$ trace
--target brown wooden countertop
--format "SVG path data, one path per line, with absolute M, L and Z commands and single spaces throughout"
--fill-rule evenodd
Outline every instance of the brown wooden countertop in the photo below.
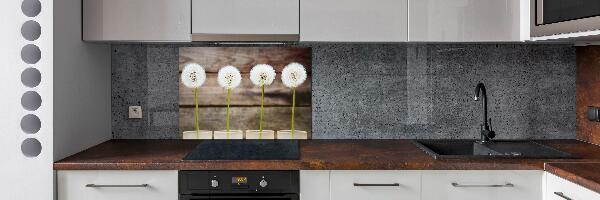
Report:
M 300 160 L 282 161 L 185 161 L 181 159 L 196 146 L 200 141 L 186 140 L 110 140 L 57 162 L 53 165 L 55 170 L 392 170 L 396 169 L 417 170 L 511 170 L 544 169 L 544 163 L 553 162 L 600 162 L 600 147 L 595 145 L 575 140 L 543 140 L 537 142 L 574 154 L 582 159 L 478 159 L 435 160 L 418 148 L 409 140 L 316 140 L 300 141 Z
M 600 193 L 600 162 L 590 163 L 576 163 L 571 162 L 567 163 L 547 163 L 545 166 L 545 170 L 551 173 L 570 181 L 585 187 L 596 192 Z

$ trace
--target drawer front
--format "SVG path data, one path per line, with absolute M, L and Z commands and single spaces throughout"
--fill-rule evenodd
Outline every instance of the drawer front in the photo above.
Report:
M 418 171 L 372 171 L 368 170 L 354 171 L 341 171 L 333 170 L 331 174 L 330 188 L 331 192 L 331 200 L 396 200 L 400 199 L 405 200 L 419 200 L 420 198 L 421 173 Z
M 482 171 L 479 170 L 475 171 L 423 171 L 423 200 L 504 200 L 508 199 L 515 200 L 542 200 L 542 189 L 543 171 Z
M 600 200 L 600 194 L 597 193 L 581 186 L 561 178 L 553 174 L 546 173 L 546 189 L 544 194 L 545 196 L 544 200 L 565 200 L 569 199 L 576 200 Z
M 57 186 L 58 200 L 139 200 L 178 200 L 178 192 L 177 171 L 112 171 L 82 170 L 80 171 L 57 171 Z M 148 186 L 141 186 L 146 183 Z

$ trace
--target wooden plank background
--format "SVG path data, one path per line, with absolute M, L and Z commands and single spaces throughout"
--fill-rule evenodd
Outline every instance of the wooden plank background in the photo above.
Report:
M 199 120 L 200 128 L 206 130 L 225 130 L 226 104 L 226 90 L 220 87 L 217 82 L 217 72 L 222 66 L 232 65 L 237 67 L 242 74 L 242 84 L 232 91 L 231 102 L 231 129 L 252 130 L 259 128 L 260 88 L 253 85 L 249 79 L 249 73 L 252 67 L 257 64 L 269 64 L 275 68 L 277 75 L 273 84 L 265 88 L 265 114 L 264 123 L 265 129 L 276 130 L 289 130 L 291 125 L 291 111 L 292 95 L 291 90 L 283 85 L 280 78 L 282 69 L 291 62 L 298 62 L 306 67 L 308 75 L 307 81 L 296 90 L 296 110 L 295 121 L 296 129 L 309 131 L 309 138 L 312 132 L 311 83 L 311 48 L 284 47 L 181 47 L 179 51 L 179 72 L 188 63 L 197 63 L 203 66 L 207 73 L 207 80 L 199 90 Z M 180 132 L 195 129 L 194 102 L 193 90 L 186 88 L 180 82 L 179 87 L 179 126 Z

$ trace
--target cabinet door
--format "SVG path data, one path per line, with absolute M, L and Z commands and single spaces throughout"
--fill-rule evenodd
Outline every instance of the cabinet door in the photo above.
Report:
M 567 199 L 578 200 L 600 200 L 600 194 L 592 191 L 576 184 L 549 173 L 546 173 L 546 189 L 544 195 L 544 200 L 563 200 Z
M 423 184 L 422 191 L 423 200 L 504 200 L 508 199 L 515 200 L 542 200 L 542 187 L 543 171 L 478 171 L 472 171 L 424 171 L 422 181 Z
M 329 41 L 352 42 L 401 42 L 407 40 L 408 0 L 301 0 L 300 41 Z
M 330 181 L 330 170 L 300 170 L 300 200 L 329 200 L 330 194 L 330 187 L 329 189 Z
M 529 40 L 530 21 L 529 14 L 529 1 L 525 0 L 410 0 L 409 7 L 409 41 L 473 42 L 480 41 L 518 41 Z
M 226 40 L 239 40 L 234 37 L 230 39 L 224 38 L 231 35 L 241 37 L 267 35 L 295 35 L 296 41 L 299 33 L 299 0 L 192 0 L 192 26 L 193 40 L 201 40 L 206 37 L 210 40 L 219 40 L 220 37 Z M 249 40 L 241 38 L 241 40 Z
M 83 40 L 90 41 L 191 41 L 191 26 L 190 24 L 191 16 L 190 0 L 83 0 L 82 17 L 83 15 Z
M 418 171 L 390 171 L 378 170 L 374 171 L 366 170 L 349 171 L 339 170 L 333 170 L 331 173 L 330 191 L 331 189 L 331 200 L 396 200 L 400 199 L 405 200 L 420 200 L 421 178 L 421 173 Z
M 84 170 L 78 171 L 57 171 L 57 188 L 58 200 L 84 200 L 88 199 L 101 200 L 178 200 L 178 176 L 177 171 L 153 171 L 149 170 L 139 171 L 100 171 L 94 170 L 90 171 Z

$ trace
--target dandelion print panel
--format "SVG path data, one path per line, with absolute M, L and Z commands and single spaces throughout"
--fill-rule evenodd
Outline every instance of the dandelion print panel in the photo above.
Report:
M 281 47 L 180 47 L 179 52 L 179 135 L 185 131 L 202 130 L 217 131 L 226 130 L 228 121 L 230 130 L 290 130 L 292 125 L 292 110 L 294 110 L 294 129 L 308 132 L 309 139 L 312 131 L 311 84 L 312 79 L 311 72 L 311 48 Z M 306 73 L 306 77 L 300 76 L 298 84 L 285 84 L 281 81 L 285 66 L 295 66 L 287 70 L 293 78 L 303 74 L 303 69 Z M 190 87 L 195 80 L 202 75 L 206 76 L 204 82 L 198 87 Z M 197 69 L 192 72 L 186 70 L 186 66 L 197 66 L 201 66 L 202 70 Z M 226 119 L 229 106 L 229 120 Z M 196 124 L 196 106 L 198 123 Z M 293 94 L 295 90 L 295 101 Z

